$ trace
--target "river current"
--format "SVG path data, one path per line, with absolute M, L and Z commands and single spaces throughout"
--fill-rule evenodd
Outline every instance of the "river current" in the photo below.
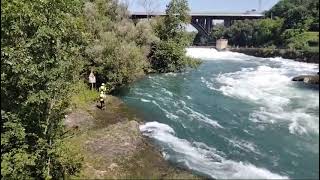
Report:
M 146 123 L 140 126 L 141 132 L 146 136 L 150 137 L 161 150 L 164 158 L 177 166 L 189 169 L 198 174 L 220 179 L 274 179 L 319 178 L 319 87 L 291 81 L 293 77 L 304 74 L 314 74 L 318 72 L 318 65 L 302 63 L 280 58 L 259 58 L 231 52 L 218 52 L 214 49 L 198 48 L 187 48 L 187 55 L 202 59 L 204 63 L 197 69 L 191 69 L 182 73 L 173 73 L 149 75 L 122 90 L 120 96 L 127 105 L 140 111 Z

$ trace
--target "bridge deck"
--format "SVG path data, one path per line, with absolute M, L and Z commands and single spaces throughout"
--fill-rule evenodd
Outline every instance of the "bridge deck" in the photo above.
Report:
M 223 12 L 216 13 L 212 12 L 192 12 L 190 13 L 191 19 L 191 25 L 195 27 L 198 31 L 198 33 L 204 36 L 209 38 L 212 30 L 214 26 L 214 20 L 223 20 L 224 22 L 224 26 L 228 27 L 232 25 L 233 21 L 237 20 L 252 19 L 259 19 L 264 17 L 264 15 L 256 12 L 249 12 L 243 13 L 227 12 L 229 13 Z M 149 17 L 160 16 L 165 16 L 167 15 L 163 12 L 155 12 L 148 14 L 145 12 L 132 12 L 131 15 L 131 19 L 144 19 Z
M 194 16 L 205 17 L 255 17 L 257 18 L 265 16 L 263 15 L 265 14 L 254 12 L 243 13 L 239 12 L 192 12 L 191 11 L 190 16 L 196 17 Z M 166 15 L 165 12 L 155 12 L 148 14 L 145 12 L 131 12 L 130 15 L 133 16 L 139 17 L 144 16 L 148 16 L 146 15 L 153 16 L 164 16 Z

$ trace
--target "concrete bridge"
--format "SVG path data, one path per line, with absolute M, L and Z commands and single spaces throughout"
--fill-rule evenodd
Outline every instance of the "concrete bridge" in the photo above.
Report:
M 213 20 L 223 20 L 224 22 L 224 26 L 228 27 L 232 25 L 233 21 L 237 20 L 254 19 L 259 19 L 264 17 L 264 15 L 253 11 L 248 11 L 250 12 L 240 13 L 236 13 L 232 12 L 228 13 L 224 12 L 224 13 L 202 12 L 197 13 L 195 12 L 190 13 L 191 19 L 191 25 L 197 29 L 199 34 L 200 34 L 208 38 L 214 26 Z M 161 12 L 162 13 L 151 13 L 149 14 L 145 12 L 132 12 L 130 16 L 133 19 L 144 19 L 149 17 L 162 16 L 166 16 L 166 14 Z

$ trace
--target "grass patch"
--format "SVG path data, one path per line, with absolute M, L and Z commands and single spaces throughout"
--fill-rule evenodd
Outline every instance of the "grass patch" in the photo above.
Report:
M 319 53 L 319 46 L 314 46 L 316 47 L 308 47 L 306 50 L 306 52 L 317 53 Z
M 90 90 L 88 86 L 83 82 L 79 82 L 75 84 L 72 89 L 73 93 L 71 99 L 71 106 L 74 108 L 84 108 L 88 106 L 91 102 L 95 102 L 98 98 L 99 97 L 99 93 L 95 90 Z
M 288 40 L 288 46 L 289 48 L 302 50 L 309 51 L 316 51 L 316 49 L 319 45 L 319 32 L 304 32 L 302 33 L 297 35 L 293 37 Z
M 301 34 L 308 40 L 317 41 L 319 41 L 319 32 L 305 32 Z

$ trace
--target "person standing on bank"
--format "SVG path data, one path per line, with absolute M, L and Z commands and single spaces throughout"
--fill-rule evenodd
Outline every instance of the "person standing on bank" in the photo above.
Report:
M 101 87 L 99 89 L 100 93 L 99 98 L 100 96 L 100 106 L 102 110 L 105 106 L 106 93 L 107 89 L 105 85 L 105 83 L 102 83 Z

